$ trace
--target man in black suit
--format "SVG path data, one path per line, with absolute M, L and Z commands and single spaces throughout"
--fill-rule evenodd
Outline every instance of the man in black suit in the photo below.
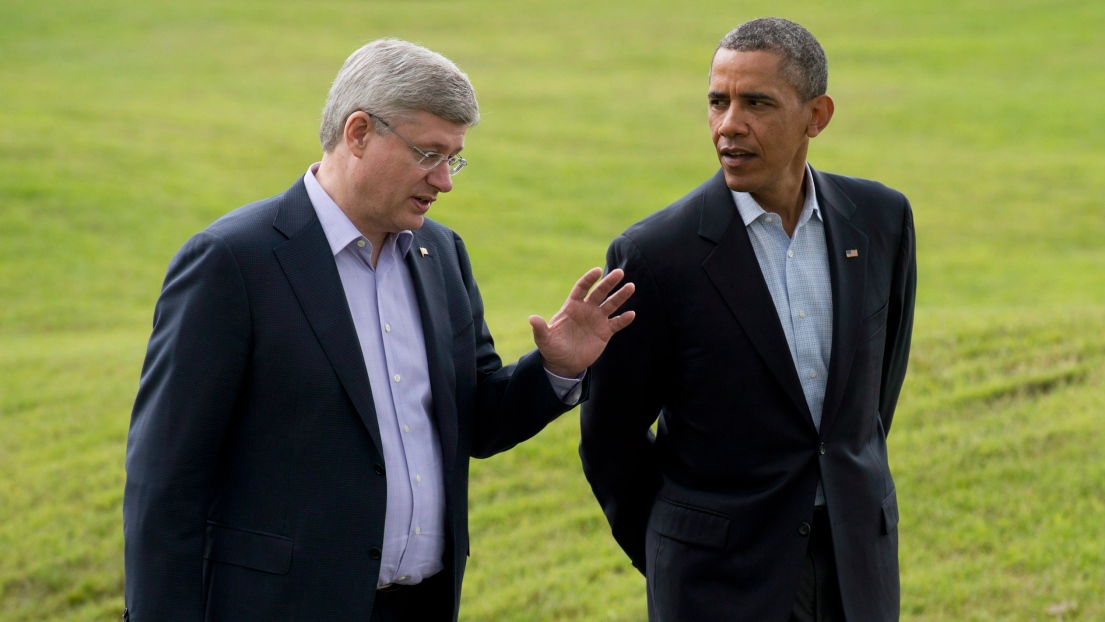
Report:
M 501 452 L 532 436 L 581 399 L 583 375 L 612 334 L 631 322 L 633 313 L 610 317 L 633 290 L 628 284 L 612 294 L 621 276 L 594 269 L 581 278 L 552 322 L 531 316 L 537 349 L 504 368 L 494 349 L 464 244 L 454 232 L 424 217 L 438 194 L 452 189 L 452 176 L 467 164 L 460 156 L 466 129 L 478 121 L 478 108 L 469 79 L 452 62 L 424 48 L 394 39 L 369 43 L 349 57 L 333 84 L 319 130 L 325 155 L 284 193 L 235 210 L 189 240 L 171 262 L 159 301 L 128 438 L 124 517 L 127 619 L 139 621 L 455 621 L 469 544 L 467 509 L 469 459 Z
M 885 621 L 898 619 L 897 501 L 887 461 L 886 440 L 906 370 L 912 325 L 916 275 L 913 224 L 906 197 L 878 183 L 815 171 L 806 162 L 809 140 L 824 130 L 833 115 L 824 51 L 809 31 L 789 21 L 771 18 L 744 23 L 722 39 L 712 60 L 708 98 L 709 124 L 722 170 L 685 197 L 631 227 L 610 245 L 606 265 L 621 270 L 638 288 L 626 308 L 638 311 L 634 324 L 614 338 L 593 368 L 591 398 L 583 408 L 581 454 L 586 474 L 620 544 L 647 579 L 650 620 L 764 621 L 815 620 Z

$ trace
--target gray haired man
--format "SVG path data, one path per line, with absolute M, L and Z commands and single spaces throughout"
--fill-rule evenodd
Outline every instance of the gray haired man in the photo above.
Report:
M 324 156 L 284 193 L 232 211 L 189 240 L 171 261 L 161 294 L 130 425 L 124 510 L 127 619 L 139 621 L 456 620 L 469 543 L 467 505 L 469 459 L 501 452 L 539 432 L 549 421 L 578 404 L 587 390 L 584 372 L 633 314 L 612 315 L 634 290 L 630 283 L 615 291 L 622 274 L 591 270 L 579 280 L 552 322 L 530 316 L 537 349 L 505 367 L 495 352 L 465 246 L 457 234 L 425 216 L 467 162 L 460 156 L 466 131 L 480 116 L 468 76 L 439 54 L 400 40 L 378 40 L 350 55 L 333 84 L 320 127 Z
M 826 92 L 827 65 L 820 43 L 802 26 L 776 17 L 743 23 L 722 39 L 713 56 L 705 103 L 720 170 L 688 195 L 629 228 L 609 246 L 607 266 L 621 270 L 639 286 L 626 308 L 638 311 L 634 324 L 614 337 L 593 370 L 592 398 L 583 406 L 581 451 L 585 472 L 621 546 L 647 579 L 650 621 L 737 620 L 772 622 L 887 621 L 899 618 L 897 497 L 887 460 L 886 441 L 905 374 L 911 334 L 915 285 L 914 233 L 910 205 L 903 195 L 878 183 L 814 170 L 807 162 L 808 145 L 829 125 L 835 106 Z

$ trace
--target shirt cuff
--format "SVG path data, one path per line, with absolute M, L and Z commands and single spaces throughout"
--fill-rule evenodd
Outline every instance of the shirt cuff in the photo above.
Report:
M 582 392 L 582 381 L 585 377 L 587 372 L 585 370 L 575 378 L 565 378 L 552 373 L 546 369 L 545 371 L 551 386 L 559 398 L 564 404 L 573 406 L 579 403 Z

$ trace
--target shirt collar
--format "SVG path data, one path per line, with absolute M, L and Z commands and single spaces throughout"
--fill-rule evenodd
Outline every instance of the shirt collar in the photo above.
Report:
M 315 210 L 333 254 L 335 256 L 355 241 L 365 238 L 347 216 L 320 185 L 315 176 L 320 163 L 313 163 L 303 177 L 309 198 Z M 395 234 L 389 234 L 385 241 L 385 247 L 392 239 L 401 257 L 405 257 L 413 242 L 413 232 L 405 230 Z
M 811 217 L 816 216 L 821 221 L 820 207 L 816 197 L 816 190 L 811 168 L 807 164 L 805 168 L 805 178 L 806 196 L 797 226 L 805 224 Z M 731 191 L 739 213 L 746 227 L 767 213 L 755 200 L 750 193 L 745 192 Z

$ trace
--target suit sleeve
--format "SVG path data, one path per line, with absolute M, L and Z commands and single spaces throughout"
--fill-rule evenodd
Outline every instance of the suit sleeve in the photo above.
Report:
M 894 413 L 906 373 L 913 325 L 916 287 L 916 254 L 913 215 L 908 201 L 903 198 L 905 205 L 899 251 L 896 260 L 890 294 L 887 323 L 887 336 L 881 378 L 879 412 L 882 421 L 884 433 L 889 434 Z
M 154 323 L 129 430 L 126 463 L 127 475 L 123 505 L 125 548 L 125 593 L 131 620 L 198 621 L 204 619 L 203 600 L 204 537 L 208 505 L 220 450 L 246 373 L 250 344 L 250 319 L 244 283 L 232 253 L 220 237 L 202 232 L 187 242 L 171 262 L 155 312 Z
M 664 319 L 661 294 L 644 258 L 630 239 L 623 236 L 612 242 L 607 255 L 607 270 L 622 268 L 626 274 L 626 281 L 636 284 L 635 293 L 623 307 L 623 311 L 634 310 L 637 315 L 633 323 L 613 337 L 602 355 L 592 368 L 591 398 L 582 407 L 580 453 L 585 474 L 610 524 L 615 539 L 642 573 L 645 569 L 645 535 L 651 508 L 661 484 L 661 474 L 654 450 L 651 426 L 657 419 L 665 400 L 666 367 L 671 361 L 670 340 Z
M 473 410 L 473 434 L 471 456 L 485 458 L 508 449 L 540 432 L 549 422 L 574 407 L 564 403 L 555 392 L 544 369 L 539 352 L 534 350 L 525 355 L 516 363 L 504 367 L 495 349 L 493 340 L 485 320 L 482 298 L 472 273 L 470 261 L 463 241 L 454 234 L 461 275 L 470 303 L 475 334 L 475 348 L 476 380 Z

